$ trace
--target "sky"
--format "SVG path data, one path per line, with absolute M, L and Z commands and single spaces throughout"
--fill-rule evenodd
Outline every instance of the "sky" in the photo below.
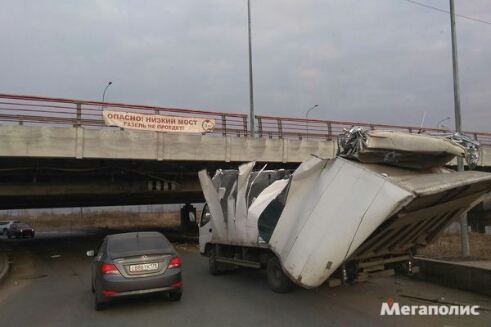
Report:
M 68 98 L 101 101 L 105 87 L 112 82 L 105 94 L 105 100 L 110 102 L 250 114 L 247 0 L 0 0 L 0 93 Z M 308 116 L 312 119 L 418 126 L 435 128 L 440 121 L 451 117 L 440 124 L 451 130 L 455 128 L 450 16 L 448 0 L 418 0 L 420 4 L 405 0 L 250 0 L 251 12 L 254 109 L 256 115 L 305 118 L 307 110 L 317 104 Z M 491 0 L 455 0 L 457 40 L 462 126 L 464 131 L 491 132 Z

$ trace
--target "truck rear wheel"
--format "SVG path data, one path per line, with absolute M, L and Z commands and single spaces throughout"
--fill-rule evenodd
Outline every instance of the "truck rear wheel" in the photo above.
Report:
M 269 285 L 272 290 L 277 293 L 286 293 L 291 291 L 293 287 L 293 283 L 287 276 L 284 272 L 281 266 L 279 259 L 275 256 L 269 259 L 267 265 L 267 276 Z
M 219 275 L 220 273 L 220 272 L 217 261 L 216 260 L 216 249 L 215 247 L 211 247 L 209 251 L 209 268 L 211 275 Z

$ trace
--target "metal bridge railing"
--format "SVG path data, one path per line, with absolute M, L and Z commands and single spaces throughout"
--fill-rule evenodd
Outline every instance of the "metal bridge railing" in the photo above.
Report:
M 105 125 L 102 114 L 103 110 L 112 110 L 146 114 L 159 114 L 168 116 L 191 117 L 215 119 L 215 129 L 207 134 L 218 134 L 224 136 L 249 136 L 247 125 L 247 115 L 208 111 L 183 109 L 162 107 L 91 101 L 83 101 L 70 99 L 4 94 L 0 94 L 0 124 L 33 125 L 68 127 L 82 126 L 86 128 L 96 128 L 115 129 L 119 127 L 109 127 Z
M 0 124 L 9 125 L 30 125 L 72 127 L 83 126 L 84 128 L 117 129 L 119 127 L 109 127 L 104 124 L 102 113 L 103 109 L 148 114 L 159 114 L 169 116 L 184 116 L 215 119 L 215 129 L 207 134 L 226 136 L 243 137 L 249 136 L 248 115 L 208 111 L 115 103 L 34 96 L 4 94 L 0 94 Z M 319 120 L 311 119 L 291 118 L 256 115 L 257 136 L 264 138 L 283 138 L 303 140 L 333 140 L 345 130 L 353 126 L 359 126 L 371 129 L 389 129 L 415 133 L 419 132 L 420 128 L 408 126 L 375 124 L 355 122 Z M 491 133 L 467 131 L 463 133 L 480 141 L 483 147 L 491 148 Z M 425 132 L 444 132 L 444 129 L 424 128 Z
M 414 133 L 420 132 L 421 127 L 394 125 L 376 124 L 356 122 L 338 121 L 319 120 L 296 118 L 287 118 L 268 116 L 260 116 L 256 115 L 259 137 L 276 138 L 283 138 L 303 140 L 332 140 L 344 132 L 344 129 L 348 129 L 352 126 L 364 127 L 368 129 L 386 129 Z M 491 133 L 474 132 L 470 131 L 466 131 L 462 133 L 469 136 L 479 141 L 483 147 L 491 148 Z M 422 127 L 423 132 L 436 133 L 450 132 L 443 129 L 428 128 Z

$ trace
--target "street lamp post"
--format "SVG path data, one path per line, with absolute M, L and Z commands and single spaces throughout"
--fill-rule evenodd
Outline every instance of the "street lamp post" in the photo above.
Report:
M 105 100 L 105 95 L 106 91 L 108 88 L 112 83 L 112 81 L 109 81 L 103 92 L 102 101 L 103 103 Z
M 105 95 L 106 91 L 108 88 L 112 83 L 112 81 L 109 81 L 103 92 L 102 100 L 101 111 L 102 113 L 104 109 L 104 107 Z M 103 125 L 101 125 L 101 130 L 103 127 Z
M 437 131 L 438 133 L 438 129 L 441 123 L 443 122 L 451 119 L 452 118 L 448 117 L 444 119 L 439 121 L 436 126 Z
M 314 109 L 318 107 L 317 103 L 316 105 L 315 105 L 309 109 L 307 110 L 306 115 L 306 119 L 308 119 L 309 112 Z
M 249 82 L 250 104 L 250 136 L 254 138 L 254 119 L 255 121 L 254 112 L 253 89 L 253 83 L 252 60 L 252 55 L 251 32 L 251 13 L 250 0 L 248 0 L 248 35 L 249 57 Z
M 456 34 L 455 11 L 454 0 L 449 0 L 450 6 L 451 33 L 452 41 L 453 76 L 454 92 L 455 119 L 456 133 L 462 133 L 461 118 L 460 95 L 458 66 L 457 43 Z M 470 256 L 470 252 L 468 231 L 467 214 L 465 213 L 460 216 L 461 241 L 462 255 L 466 257 Z M 457 160 L 458 171 L 463 171 L 464 169 L 463 158 L 458 157 Z
M 306 114 L 306 118 L 308 121 L 308 116 L 310 111 L 318 107 L 318 104 L 314 105 L 314 106 L 307 110 Z M 308 140 L 309 127 L 309 123 L 307 120 L 307 138 Z

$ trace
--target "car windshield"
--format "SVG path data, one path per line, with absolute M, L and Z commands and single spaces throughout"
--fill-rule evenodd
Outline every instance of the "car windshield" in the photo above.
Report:
M 23 223 L 17 223 L 16 226 L 16 228 L 29 228 L 31 227 L 27 224 Z

